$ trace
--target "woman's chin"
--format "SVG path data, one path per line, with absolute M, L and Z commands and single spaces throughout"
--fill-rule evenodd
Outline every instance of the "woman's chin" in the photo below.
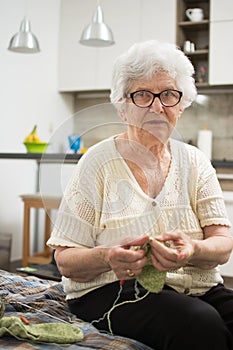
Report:
M 144 128 L 143 127 L 141 135 L 142 134 L 143 139 L 150 143 L 154 144 L 155 143 L 166 143 L 168 140 L 170 136 L 170 132 L 168 132 L 168 129 L 163 127 L 163 128 L 158 127 L 155 128 L 151 128 L 148 130 L 147 130 Z

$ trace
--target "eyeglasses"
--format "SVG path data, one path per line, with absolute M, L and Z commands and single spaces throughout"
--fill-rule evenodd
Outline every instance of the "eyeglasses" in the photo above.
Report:
M 170 90 L 165 90 L 157 94 L 153 93 L 150 91 L 142 90 L 133 92 L 126 96 L 127 98 L 131 98 L 133 103 L 137 106 L 143 108 L 150 107 L 153 103 L 156 97 L 158 97 L 162 105 L 166 107 L 172 107 L 176 105 L 180 102 L 182 95 L 183 95 L 181 91 L 176 90 L 172 90 L 168 89 Z

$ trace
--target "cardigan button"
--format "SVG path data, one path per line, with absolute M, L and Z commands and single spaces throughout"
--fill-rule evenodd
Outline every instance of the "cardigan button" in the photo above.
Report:
M 153 201 L 152 204 L 152 206 L 156 206 L 157 205 L 155 201 Z

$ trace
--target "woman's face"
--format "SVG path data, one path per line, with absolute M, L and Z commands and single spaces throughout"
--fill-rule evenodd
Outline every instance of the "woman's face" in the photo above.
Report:
M 176 105 L 172 107 L 164 107 L 157 96 L 150 107 L 142 108 L 135 105 L 131 98 L 127 98 L 123 114 L 123 119 L 127 121 L 129 137 L 141 143 L 147 147 L 150 147 L 158 143 L 166 143 L 166 142 L 175 128 L 176 124 L 182 113 L 180 106 L 180 102 Z M 143 90 L 150 91 L 153 93 L 159 93 L 165 90 L 178 90 L 174 79 L 165 72 L 157 72 L 151 79 L 135 81 L 132 86 L 129 94 L 133 92 Z

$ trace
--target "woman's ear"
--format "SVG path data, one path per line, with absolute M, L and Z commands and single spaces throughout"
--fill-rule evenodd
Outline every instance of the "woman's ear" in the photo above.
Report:
M 185 109 L 181 108 L 180 107 L 178 115 L 178 119 L 180 119 L 181 116 L 184 110 Z

